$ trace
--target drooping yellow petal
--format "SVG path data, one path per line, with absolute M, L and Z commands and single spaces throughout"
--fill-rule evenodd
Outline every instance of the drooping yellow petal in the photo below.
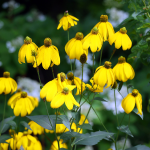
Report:
M 131 65 L 130 64 L 125 62 L 126 63 L 123 63 L 124 70 L 125 76 L 129 79 L 133 79 L 135 75 L 135 73 Z
M 1 78 L 0 81 L 0 93 L 1 95 L 4 91 L 5 87 L 4 78 Z
M 71 17 L 69 16 L 67 16 L 68 22 L 72 25 L 70 26 L 74 26 L 74 23 Z
M 105 22 L 101 22 L 102 34 L 104 41 L 104 42 L 107 41 L 108 34 L 106 26 L 106 23 Z M 100 31 L 100 33 L 101 33 L 101 32 Z
M 73 103 L 70 99 L 69 95 L 67 95 L 65 102 L 66 107 L 70 110 L 74 109 L 73 108 Z M 68 97 L 68 98 L 67 99 L 67 97 Z
M 141 102 L 142 104 L 142 98 L 140 93 L 137 94 L 139 95 L 135 97 L 135 101 L 138 111 L 139 114 L 142 115 L 142 107 Z
M 57 30 L 61 28 L 62 24 L 62 21 L 60 21 L 58 26 L 57 29 Z
M 68 30 L 68 21 L 66 16 L 64 16 L 63 19 L 63 27 L 64 31 Z
M 114 30 L 112 24 L 110 22 L 106 22 L 106 25 L 108 34 L 108 38 L 112 36 L 114 34 Z
M 97 73 L 99 73 L 98 82 L 97 84 L 101 87 L 104 87 L 107 82 L 107 74 L 106 73 L 107 69 L 104 67 L 105 68 L 101 68 L 99 72 Z
M 51 55 L 52 51 L 51 53 L 51 48 L 49 47 L 44 47 L 46 48 L 42 50 L 44 50 L 44 54 L 42 64 L 43 68 L 46 70 L 50 67 L 51 59 L 52 53 Z
M 118 49 L 121 47 L 122 41 L 122 35 L 119 31 L 118 34 L 118 35 L 115 42 L 115 48 Z
M 107 79 L 107 84 L 106 88 L 109 88 L 107 87 L 111 86 L 112 82 L 112 77 L 110 71 L 110 69 L 107 69 L 106 72 L 107 77 L 106 75 Z
M 80 105 L 75 99 L 71 93 L 68 94 L 70 99 L 73 103 L 75 105 L 79 107 L 80 107 Z
M 77 21 L 79 21 L 79 19 L 71 15 L 68 15 L 68 16 Z
M 34 58 L 31 54 L 31 50 L 34 50 L 34 46 L 33 48 L 32 44 L 29 44 L 25 46 L 26 52 L 26 59 L 27 63 L 33 63 L 34 62 Z
M 60 63 L 60 59 L 58 50 L 56 46 L 52 45 L 51 48 L 51 58 L 53 62 L 55 65 L 59 65 Z
M 127 36 L 126 35 L 128 34 L 122 34 L 122 48 L 123 50 L 127 50 L 128 48 L 129 42 Z
M 5 82 L 4 80 L 5 86 L 4 93 L 7 94 L 9 94 L 11 92 L 11 88 L 10 84 L 9 79 L 5 78 Z

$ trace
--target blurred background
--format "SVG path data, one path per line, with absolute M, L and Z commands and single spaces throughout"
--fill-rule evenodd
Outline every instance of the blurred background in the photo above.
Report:
M 76 17 L 80 20 L 77 25 L 69 29 L 70 39 L 74 37 L 77 32 L 82 32 L 85 36 L 89 33 L 96 23 L 98 23 L 102 14 L 107 14 L 109 18 L 109 21 L 113 26 L 116 33 L 121 28 L 120 23 L 129 17 L 132 13 L 127 4 L 123 4 L 120 0 L 78 0 L 65 1 L 59 0 L 52 1 L 44 0 L 40 1 L 34 0 L 9 0 L 11 1 L 1 0 L 0 3 L 0 76 L 2 77 L 4 71 L 9 71 L 11 75 L 17 82 L 19 87 L 28 92 L 28 94 L 39 98 L 39 107 L 34 110 L 31 115 L 37 115 L 46 114 L 46 111 L 43 102 L 39 97 L 40 87 L 37 74 L 36 69 L 32 67 L 32 64 L 18 64 L 18 51 L 24 42 L 24 38 L 27 36 L 31 37 L 33 42 L 37 44 L 40 48 L 44 43 L 44 39 L 48 37 L 52 39 L 52 44 L 58 48 L 60 56 L 61 62 L 60 66 L 54 66 L 54 73 L 56 78 L 57 73 L 64 72 L 67 74 L 70 70 L 69 58 L 66 54 L 64 48 L 68 39 L 67 34 L 68 33 L 61 28 L 57 30 L 59 20 L 63 15 L 64 11 L 68 10 L 69 14 Z M 130 128 L 131 132 L 134 136 L 134 138 L 128 136 L 126 148 L 140 144 L 145 144 L 150 146 L 149 124 L 150 125 L 149 113 L 147 109 L 149 97 L 149 90 L 147 74 L 149 73 L 149 68 L 141 63 L 140 59 L 137 60 L 133 67 L 135 70 L 135 78 L 131 81 L 127 81 L 127 84 L 124 84 L 120 92 L 125 97 L 127 94 L 127 85 L 132 84 L 134 88 L 138 89 L 143 98 L 143 109 L 144 119 L 142 120 L 139 116 L 134 113 L 131 113 L 131 119 Z M 110 132 L 117 132 L 116 126 L 117 128 L 115 113 L 115 107 L 113 91 L 109 88 L 104 90 L 104 92 L 99 94 L 109 102 L 103 102 L 95 101 L 93 105 L 105 125 Z M 82 146 L 77 148 L 80 150 L 95 150 L 93 149 L 105 150 L 109 148 L 115 149 L 111 141 L 102 140 L 100 143 L 95 146 Z M 84 66 L 84 75 L 83 73 L 84 82 L 88 83 L 89 80 L 92 76 L 92 54 L 89 52 L 87 63 Z M 108 42 L 104 42 L 103 46 L 102 65 L 109 59 L 114 49 L 114 45 L 110 46 Z M 102 126 L 93 111 L 91 111 L 88 118 L 91 125 L 93 125 L 93 131 L 104 130 Z M 40 65 L 39 69 L 41 78 L 43 85 L 53 79 L 51 69 L 45 71 Z M 133 32 L 136 25 L 126 24 L 127 32 L 133 43 L 133 47 L 140 39 L 140 34 L 133 35 Z M 131 52 L 130 50 L 124 51 L 120 49 L 115 52 L 115 53 L 112 59 L 112 67 L 114 67 L 118 61 L 118 56 L 123 56 L 127 58 Z M 121 106 L 122 97 L 116 90 L 117 103 L 117 107 L 119 115 L 119 120 L 121 120 L 124 112 Z M 48 150 L 51 144 L 44 136 L 39 136 L 39 138 L 42 143 L 44 150 Z M 81 64 L 78 60 L 76 61 L 75 76 L 82 78 L 81 77 Z M 0 116 L 2 121 L 2 117 L 4 102 L 4 96 L 0 95 Z M 95 69 L 99 66 L 100 56 L 100 51 L 95 54 Z M 86 102 L 82 107 L 81 113 L 86 114 L 90 105 Z M 123 145 L 125 134 L 122 133 L 119 137 L 118 145 Z M 13 111 L 8 105 L 6 117 L 13 116 Z M 126 114 L 123 124 L 128 125 L 128 117 Z M 46 134 L 50 139 L 54 140 L 54 134 Z M 49 106 L 49 111 L 53 112 Z M 132 91 L 131 87 L 128 91 Z

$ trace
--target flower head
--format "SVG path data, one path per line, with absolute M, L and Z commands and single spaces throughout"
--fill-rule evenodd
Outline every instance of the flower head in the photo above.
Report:
M 107 84 L 108 85 L 104 88 L 108 88 L 109 86 L 113 86 L 113 85 L 115 81 L 115 79 L 113 71 L 111 68 L 111 62 L 107 61 L 106 61 L 104 65 L 105 66 L 101 66 L 96 69 L 93 79 L 94 79 L 94 83 L 100 85 L 98 86 L 103 87 Z
M 95 26 L 88 35 L 85 36 L 83 40 L 83 49 L 89 50 L 87 49 L 90 48 L 90 49 L 93 53 L 97 51 L 101 51 L 100 50 L 103 44 L 103 39 L 100 33 L 98 28 Z
M 14 112 L 15 116 L 19 116 L 21 113 L 21 117 L 23 117 L 27 115 L 27 114 L 31 114 L 31 113 L 34 109 L 34 108 L 38 106 L 38 102 L 37 98 L 31 97 L 33 96 L 28 96 L 26 92 L 17 92 L 19 93 L 15 93 L 8 101 L 8 105 L 10 105 Z
M 134 78 L 135 74 L 134 70 L 130 64 L 126 62 L 125 57 L 121 56 L 118 58 L 118 63 L 114 66 L 113 70 L 115 77 L 115 79 L 120 81 L 125 82 L 129 79 L 132 80 Z
M 34 63 L 33 67 L 37 67 L 38 66 L 42 63 L 43 68 L 46 70 L 52 65 L 52 63 L 56 65 L 59 65 L 60 63 L 60 59 L 59 52 L 56 46 L 52 45 L 52 40 L 49 38 L 45 38 L 44 43 L 44 45 L 39 48 L 38 53 L 36 57 L 36 61 Z
M 54 142 L 53 140 L 52 146 L 51 144 L 50 150 L 59 150 L 58 145 L 58 143 L 56 139 Z M 66 148 L 67 149 L 68 148 L 65 142 L 64 144 L 62 138 L 61 140 L 60 138 L 59 143 L 60 148 Z
M 51 103 L 51 107 L 54 108 L 58 108 L 64 104 L 65 102 L 65 104 L 69 110 L 72 110 L 73 109 L 73 105 L 78 105 L 76 106 L 80 107 L 79 103 L 76 101 L 71 92 L 76 86 L 74 85 L 66 85 L 68 86 L 64 87 L 62 91 L 58 93 L 57 94 L 52 100 Z
M 82 84 L 82 92 L 85 90 L 85 83 L 83 81 L 81 81 L 81 79 L 77 77 L 74 76 L 72 72 L 70 72 L 67 74 L 68 80 L 67 81 L 70 85 L 76 85 L 77 89 L 76 95 L 78 95 L 81 94 L 81 84 Z M 81 83 L 82 82 L 82 83 Z
M 34 56 L 32 56 L 32 51 L 34 50 L 36 53 L 38 48 L 37 46 L 34 42 L 33 43 L 31 38 L 27 36 L 24 41 L 24 43 L 20 49 L 18 55 L 18 61 L 20 64 L 25 63 L 25 56 L 26 58 L 27 63 L 33 63 L 35 60 Z
M 68 30 L 71 26 L 77 25 L 77 22 L 75 22 L 80 20 L 75 17 L 71 15 L 69 15 L 68 11 L 65 11 L 64 16 L 59 20 L 59 24 L 57 28 L 58 29 L 60 29 L 61 26 L 63 26 L 63 29 L 64 31 Z M 75 20 L 77 21 L 74 21 Z
M 142 97 L 138 90 L 136 89 L 135 89 L 131 92 L 133 93 L 130 93 L 122 100 L 121 105 L 125 112 L 128 114 L 134 109 L 136 103 L 136 105 L 138 110 L 138 114 L 142 115 Z
M 104 42 L 108 40 L 107 39 L 113 35 L 114 34 L 114 30 L 112 25 L 109 21 L 108 23 L 108 16 L 106 15 L 101 15 L 100 18 L 100 22 L 99 22 L 94 26 L 96 27 L 100 30 L 99 31 L 101 34 L 104 41 Z
M 88 50 L 84 50 L 82 45 L 83 33 L 79 32 L 77 32 L 75 38 L 70 39 L 65 46 L 65 50 L 70 59 L 75 59 L 75 58 L 79 60 L 80 60 L 80 56 L 83 54 L 89 55 L 88 54 Z
M 3 77 L 0 77 L 0 94 L 4 93 L 5 94 L 9 94 L 11 91 L 11 94 L 15 92 L 17 89 L 17 84 L 15 80 L 10 77 L 10 73 L 8 72 L 4 72 L 3 75 Z
M 122 46 L 122 49 L 125 50 L 130 49 L 132 45 L 132 42 L 128 35 L 126 34 L 127 32 L 126 28 L 124 27 L 120 29 L 121 30 L 117 32 L 113 35 L 109 37 L 109 41 L 108 39 L 110 45 L 113 45 L 111 44 L 115 43 L 115 48 L 118 49 Z

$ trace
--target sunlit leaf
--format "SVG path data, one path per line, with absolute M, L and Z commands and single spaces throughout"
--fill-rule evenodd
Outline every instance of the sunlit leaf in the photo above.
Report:
M 91 125 L 89 124 L 81 124 L 83 125 L 79 125 L 78 127 L 84 129 L 93 130 Z
M 123 125 L 116 128 L 118 129 L 118 130 L 127 134 L 132 137 L 133 137 L 133 136 L 130 130 L 129 129 L 128 124 L 127 126 Z

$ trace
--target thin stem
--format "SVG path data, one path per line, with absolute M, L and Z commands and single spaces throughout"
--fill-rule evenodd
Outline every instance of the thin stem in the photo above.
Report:
M 82 64 L 82 74 L 81 87 L 81 94 L 79 104 L 81 103 L 82 95 L 82 88 L 83 76 L 83 65 L 85 64 Z
M 101 65 L 102 54 L 103 48 L 102 46 L 101 53 L 99 66 Z
M 94 74 L 94 52 L 93 54 L 93 58 L 92 56 L 93 62 L 93 76 Z
M 145 7 L 146 7 L 146 5 L 145 0 L 142 0 Z
M 114 88 L 114 93 L 115 105 L 116 116 L 118 127 L 119 125 L 117 112 L 116 99 L 115 93 L 115 89 Z
M 126 142 L 128 135 L 127 133 L 126 136 L 125 142 L 123 148 L 123 150 L 125 149 Z M 129 129 L 130 119 L 130 113 L 129 116 L 128 127 Z
M 5 115 L 6 105 L 6 94 L 5 96 L 4 109 L 3 114 L 3 118 L 0 131 L 0 137 L 1 135 L 1 134 L 4 122 Z
M 122 97 L 124 100 L 124 98 L 120 92 L 121 91 L 117 90 Z
M 116 47 L 113 51 L 109 60 L 110 61 L 114 54 L 116 50 Z
M 53 80 L 55 78 L 54 73 L 53 67 L 51 67 L 52 72 L 53 76 Z

